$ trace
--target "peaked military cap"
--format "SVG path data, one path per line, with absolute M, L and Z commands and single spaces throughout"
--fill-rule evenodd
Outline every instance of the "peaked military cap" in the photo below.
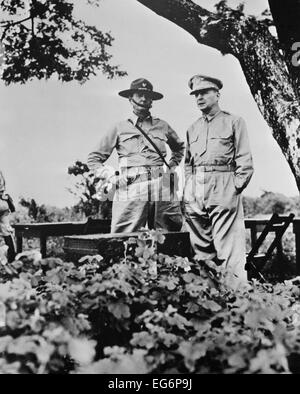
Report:
M 145 92 L 149 94 L 153 100 L 159 100 L 163 98 L 163 94 L 153 91 L 153 85 L 147 80 L 143 78 L 139 78 L 139 79 L 133 81 L 130 86 L 130 89 L 124 90 L 119 92 L 119 95 L 126 98 L 130 97 L 133 93 L 140 92 Z
M 222 89 L 223 85 L 222 81 L 216 78 L 211 77 L 203 75 L 198 74 L 194 76 L 189 80 L 189 87 L 192 91 L 191 90 L 190 94 L 193 95 L 198 91 L 209 89 L 213 89 L 217 90 Z

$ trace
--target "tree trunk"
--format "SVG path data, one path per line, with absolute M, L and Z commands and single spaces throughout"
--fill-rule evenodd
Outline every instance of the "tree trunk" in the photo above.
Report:
M 283 3 L 282 0 L 268 0 L 270 8 L 277 31 L 281 47 L 284 52 L 286 62 L 296 88 L 299 95 L 300 85 L 300 30 L 299 26 L 300 16 L 300 0 L 288 0 Z M 296 57 L 296 51 L 298 52 Z
M 221 2 L 214 14 L 190 0 L 136 0 L 159 15 L 173 22 L 191 34 L 199 43 L 213 47 L 225 54 L 233 54 L 239 61 L 247 82 L 260 111 L 270 127 L 273 135 L 280 147 L 294 175 L 300 192 L 300 111 L 299 86 L 295 76 L 290 71 L 289 65 L 287 65 L 285 55 L 277 39 L 270 34 L 268 21 L 259 21 L 254 17 L 244 15 L 242 9 L 234 10 L 226 6 L 225 2 Z

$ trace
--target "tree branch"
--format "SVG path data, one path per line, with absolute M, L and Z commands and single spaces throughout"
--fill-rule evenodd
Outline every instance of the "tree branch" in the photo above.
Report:
M 216 40 L 211 40 L 211 37 L 203 37 L 204 29 L 210 22 L 212 26 L 218 21 L 215 14 L 196 4 L 190 0 L 137 0 L 137 1 L 153 11 L 160 16 L 165 18 L 174 23 L 189 33 L 200 43 L 211 46 L 223 51 L 224 49 L 224 44 Z
M 4 28 L 3 32 L 1 36 L 0 41 L 3 41 L 5 37 L 6 33 L 10 27 L 17 25 L 21 25 L 22 23 L 31 19 L 31 16 L 30 16 L 21 20 L 13 22 L 5 22 L 3 25 L 0 21 L 0 27 Z
M 20 24 L 31 19 L 31 16 L 29 16 L 25 18 L 24 19 L 13 22 L 0 22 L 0 26 L 4 28 L 8 28 L 12 26 Z

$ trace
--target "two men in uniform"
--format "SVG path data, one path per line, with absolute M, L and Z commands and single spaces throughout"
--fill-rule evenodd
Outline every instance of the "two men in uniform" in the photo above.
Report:
M 187 138 L 185 162 L 185 180 L 184 197 L 185 225 L 190 233 L 191 245 L 196 255 L 203 260 L 214 260 L 217 264 L 221 264 L 241 280 L 246 279 L 245 262 L 245 231 L 241 193 L 248 183 L 253 173 L 253 168 L 246 127 L 243 119 L 220 109 L 219 104 L 220 91 L 222 84 L 221 80 L 201 75 L 196 75 L 189 80 L 189 86 L 202 115 L 187 131 Z M 114 178 L 114 174 L 104 164 L 115 148 L 119 157 L 119 172 L 120 186 L 116 191 L 112 214 L 112 232 L 132 232 L 148 224 L 148 228 L 161 228 L 171 231 L 181 227 L 178 201 L 168 198 L 148 198 L 153 194 L 157 195 L 157 190 L 165 191 L 163 166 L 166 164 L 172 169 L 178 166 L 184 154 L 184 144 L 173 129 L 164 121 L 151 115 L 150 110 L 153 100 L 160 100 L 163 94 L 153 91 L 152 83 L 142 78 L 132 82 L 130 89 L 120 92 L 121 96 L 129 99 L 133 112 L 130 117 L 114 126 L 101 140 L 96 150 L 89 154 L 88 165 L 100 177 Z M 167 144 L 172 152 L 169 164 L 165 162 Z

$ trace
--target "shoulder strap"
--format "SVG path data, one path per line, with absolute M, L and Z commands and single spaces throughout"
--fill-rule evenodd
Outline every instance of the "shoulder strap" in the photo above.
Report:
M 160 157 L 168 168 L 170 169 L 170 167 L 168 163 L 166 161 L 164 157 L 159 149 L 155 143 L 151 139 L 147 134 L 141 127 L 136 124 L 133 123 L 131 119 L 128 119 L 128 120 L 134 127 L 140 131 L 140 132 L 151 144 Z

